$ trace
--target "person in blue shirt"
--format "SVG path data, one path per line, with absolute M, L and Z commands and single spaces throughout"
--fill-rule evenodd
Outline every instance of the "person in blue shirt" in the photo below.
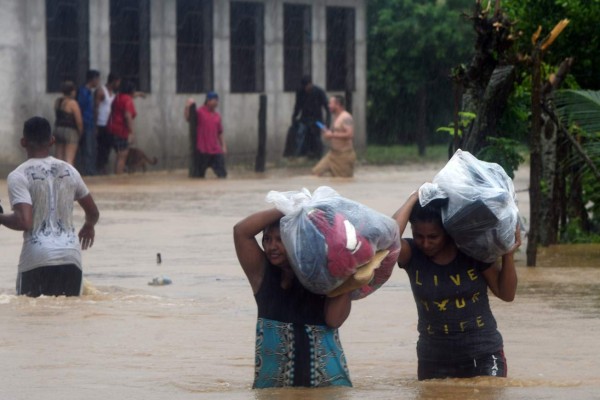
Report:
M 100 73 L 96 70 L 89 70 L 86 75 L 86 83 L 79 88 L 77 95 L 77 100 L 82 114 L 83 124 L 83 132 L 80 139 L 79 148 L 77 159 L 77 167 L 82 175 L 95 175 L 96 171 L 96 149 L 95 126 L 96 122 L 94 92 L 99 85 L 100 81 Z

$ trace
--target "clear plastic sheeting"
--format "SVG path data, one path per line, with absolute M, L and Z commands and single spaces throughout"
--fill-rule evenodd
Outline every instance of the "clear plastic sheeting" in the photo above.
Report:
M 454 240 L 458 248 L 466 254 L 478 260 L 492 262 L 502 255 L 507 253 L 515 244 L 515 233 L 519 219 L 513 182 L 500 165 L 481 161 L 468 152 L 459 149 L 441 171 L 433 178 L 432 182 L 422 185 L 419 191 L 419 200 L 422 207 L 436 199 L 449 199 L 442 209 L 442 221 L 445 229 Z
M 374 291 L 387 281 L 391 275 L 400 251 L 399 230 L 396 221 L 361 204 L 343 197 L 330 187 L 318 187 L 312 194 L 307 189 L 291 192 L 281 192 L 271 191 L 265 199 L 285 214 L 280 223 L 280 230 L 283 243 L 287 251 L 290 263 L 296 275 L 305 288 L 317 294 L 329 294 L 354 275 L 358 269 L 371 261 L 380 250 L 389 251 L 368 283 L 352 291 L 352 299 L 363 298 Z

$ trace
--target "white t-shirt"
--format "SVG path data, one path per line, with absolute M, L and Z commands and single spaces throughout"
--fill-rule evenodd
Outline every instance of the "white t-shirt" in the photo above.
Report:
M 104 97 L 103 101 L 99 104 L 98 108 L 97 123 L 98 126 L 105 127 L 107 124 L 110 116 L 112 103 L 115 97 L 115 92 L 111 95 L 107 87 L 105 85 L 100 88 L 104 93 Z
M 23 235 L 24 241 L 18 267 L 20 273 L 44 266 L 67 264 L 76 264 L 81 270 L 81 250 L 78 237 L 73 224 L 73 202 L 87 196 L 90 192 L 76 169 L 67 163 L 51 157 L 29 159 L 9 174 L 7 181 L 10 203 L 13 208 L 17 204 L 22 203 L 31 204 L 33 208 L 33 226 L 31 231 L 25 231 Z

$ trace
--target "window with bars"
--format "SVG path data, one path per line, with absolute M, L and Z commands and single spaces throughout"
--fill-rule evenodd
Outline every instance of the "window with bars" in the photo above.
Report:
M 327 7 L 326 37 L 327 54 L 326 71 L 327 89 L 335 91 L 355 90 L 355 11 L 353 8 L 341 7 Z
M 231 53 L 230 62 L 231 92 L 243 93 L 262 92 L 264 88 L 264 4 L 255 2 L 232 1 L 230 7 L 230 49 Z
M 294 91 L 298 90 L 302 76 L 307 75 L 311 75 L 312 65 L 311 45 L 312 41 L 311 12 L 311 6 L 299 4 L 284 4 L 284 91 Z
M 213 9 L 211 0 L 177 0 L 177 76 L 177 93 L 199 93 L 213 90 Z
M 46 64 L 46 82 L 47 92 L 59 92 L 63 81 L 70 80 L 78 84 L 85 84 L 85 76 L 89 66 L 89 5 L 88 0 L 46 0 L 46 47 L 47 51 Z
M 131 80 L 135 85 L 136 89 L 146 92 L 150 92 L 150 9 L 149 0 L 110 0 L 110 67 L 111 71 L 121 76 L 123 80 Z

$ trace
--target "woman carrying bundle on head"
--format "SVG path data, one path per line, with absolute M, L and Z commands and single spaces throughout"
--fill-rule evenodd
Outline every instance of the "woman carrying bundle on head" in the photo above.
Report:
M 503 349 L 503 341 L 490 307 L 488 297 L 488 288 L 499 298 L 510 303 L 514 298 L 517 285 L 517 278 L 513 255 L 521 243 L 518 225 L 513 227 L 516 229 L 514 246 L 499 259 L 491 263 L 478 261 L 462 252 L 457 246 L 454 239 L 447 233 L 442 222 L 441 209 L 433 202 L 421 207 L 418 193 L 414 192 L 407 201 L 394 215 L 402 235 L 410 220 L 413 239 L 403 239 L 397 264 L 407 272 L 417 307 L 419 336 L 417 347 L 419 380 L 439 378 L 463 378 L 479 376 L 493 376 L 506 377 L 507 367 Z
M 303 287 L 291 268 L 286 249 L 282 243 L 279 224 L 283 214 L 275 209 L 254 213 L 234 226 L 234 240 L 237 256 L 252 288 L 258 309 L 258 317 L 256 329 L 256 348 L 254 388 L 294 386 L 314 387 L 333 386 L 352 386 L 344 354 L 337 329 L 343 324 L 349 315 L 351 307 L 350 292 L 332 298 L 312 293 Z M 262 232 L 262 249 L 255 237 Z

